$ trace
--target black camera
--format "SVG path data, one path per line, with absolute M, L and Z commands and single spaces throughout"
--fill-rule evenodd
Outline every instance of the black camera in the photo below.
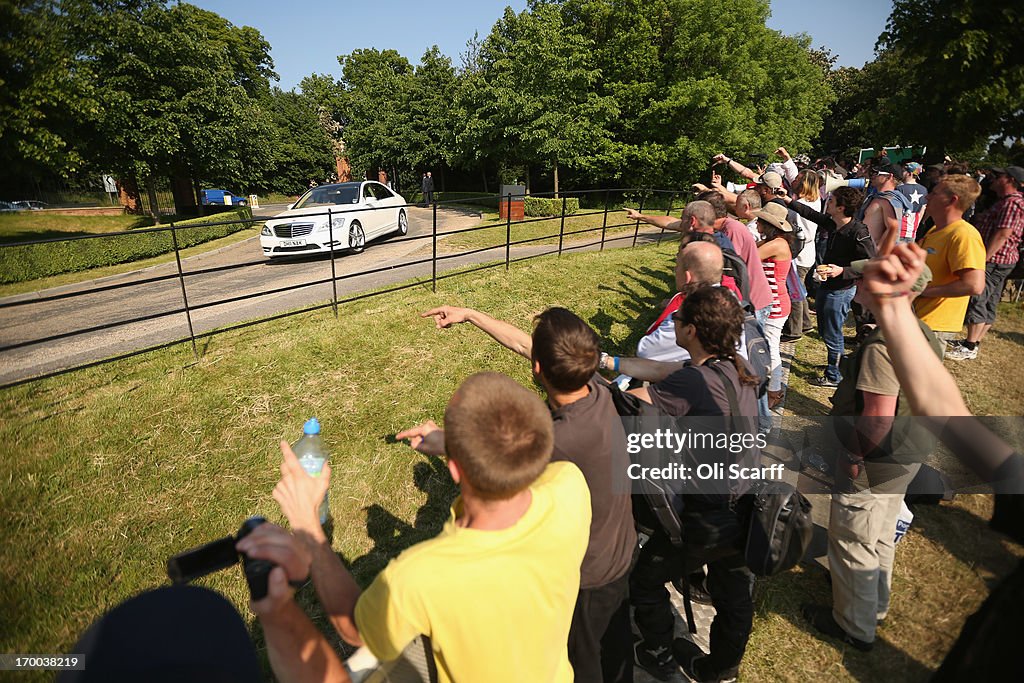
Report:
M 267 520 L 255 515 L 244 522 L 235 536 L 229 536 L 192 549 L 169 558 L 167 562 L 167 574 L 174 584 L 188 583 L 198 578 L 232 566 L 241 561 L 252 600 L 260 600 L 267 596 L 267 585 L 269 573 L 276 565 L 270 561 L 250 558 L 243 553 L 239 553 L 235 548 L 235 544 Z

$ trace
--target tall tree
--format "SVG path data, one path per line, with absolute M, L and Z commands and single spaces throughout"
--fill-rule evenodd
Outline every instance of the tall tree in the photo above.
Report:
M 413 66 L 395 50 L 360 49 L 338 58 L 342 68 L 342 93 L 341 103 L 346 151 L 353 169 L 362 172 L 395 167 L 410 169 L 415 160 L 410 148 L 412 133 L 410 106 L 410 96 L 413 86 Z
M 1024 6 L 1017 0 L 989 0 L 982 2 L 967 0 L 896 0 L 885 31 L 879 39 L 879 47 L 886 56 L 901 63 L 906 80 L 894 84 L 884 99 L 904 137 L 950 152 L 977 147 L 993 136 L 1011 139 L 1024 136 L 1024 56 L 1020 39 L 1024 26 Z
M 555 195 L 559 193 L 559 169 L 561 165 L 583 170 L 611 139 L 607 124 L 618 112 L 613 98 L 599 94 L 596 87 L 600 74 L 593 60 L 594 42 L 565 23 L 558 7 L 544 3 L 534 3 L 531 10 L 516 14 L 508 7 L 482 46 L 484 84 L 480 115 L 490 130 L 489 137 L 494 147 L 524 161 L 549 165 L 553 172 Z
M 69 174 L 79 169 L 83 160 L 74 144 L 73 122 L 92 108 L 91 94 L 84 81 L 74 77 L 72 55 L 66 44 L 66 26 L 56 11 L 56 0 L 3 0 L 0 4 L 0 175 L 6 176 L 5 184 L 43 173 Z
M 410 93 L 410 102 L 412 146 L 409 157 L 413 167 L 443 170 L 444 166 L 453 164 L 456 158 L 456 128 L 459 122 L 454 104 L 458 96 L 458 78 L 450 59 L 441 53 L 436 45 L 425 52 L 415 71 Z
M 270 118 L 262 106 L 273 74 L 268 44 L 253 28 L 239 29 L 214 13 L 183 3 L 167 7 L 154 0 L 124 0 L 114 3 L 97 0 L 64 0 L 61 6 L 75 60 L 75 70 L 96 85 L 95 91 L 97 106 L 83 123 L 80 134 L 88 155 L 110 169 L 145 182 L 153 202 L 155 177 L 169 175 L 241 186 L 256 182 L 270 161 Z
M 312 183 L 318 184 L 331 177 L 335 170 L 335 163 L 332 144 L 327 132 L 321 125 L 318 107 L 312 98 L 299 93 L 286 92 L 274 87 L 269 96 L 268 107 L 274 123 L 274 133 L 271 146 L 272 154 L 271 166 L 261 184 L 261 188 L 288 194 L 300 193 Z

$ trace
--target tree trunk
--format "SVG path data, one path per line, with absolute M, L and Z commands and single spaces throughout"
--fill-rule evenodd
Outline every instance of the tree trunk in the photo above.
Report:
M 159 225 L 161 222 L 159 207 L 157 201 L 156 191 L 153 177 L 151 176 L 146 179 L 147 196 L 148 194 L 150 214 L 153 219 L 155 224 Z
M 485 164 L 482 161 L 480 167 L 483 183 L 483 190 L 484 194 L 489 194 L 488 187 Z
M 445 165 L 443 162 L 438 165 L 440 185 L 440 192 L 445 192 L 445 175 L 444 171 Z
M 557 199 L 559 198 L 559 183 L 558 166 L 558 162 L 557 157 L 554 161 L 553 168 L 554 192 L 554 198 Z
M 205 215 L 205 207 L 202 201 L 201 189 L 198 179 L 193 179 L 193 188 L 197 210 L 197 215 L 201 217 Z
M 185 171 L 179 171 L 174 173 L 171 179 L 171 184 L 174 203 L 175 214 L 180 216 L 189 215 L 198 215 L 197 206 L 194 190 L 194 183 Z

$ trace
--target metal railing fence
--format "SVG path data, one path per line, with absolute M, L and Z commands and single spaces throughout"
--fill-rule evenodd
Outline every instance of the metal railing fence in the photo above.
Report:
M 196 358 L 200 355 L 197 342 L 212 336 L 330 307 L 337 318 L 341 305 L 426 284 L 426 280 L 416 279 L 399 285 L 339 298 L 337 283 L 359 277 L 431 264 L 430 285 L 434 292 L 441 280 L 504 265 L 507 271 L 512 264 L 544 256 L 595 247 L 603 250 L 610 243 L 628 241 L 635 247 L 640 233 L 640 220 L 621 222 L 614 220 L 612 198 L 638 200 L 638 211 L 643 212 L 648 207 L 665 207 L 665 216 L 675 211 L 679 191 L 654 189 L 618 188 L 571 192 L 574 199 L 603 193 L 604 199 L 591 197 L 589 203 L 603 205 L 600 209 L 566 213 L 566 194 L 561 194 L 561 212 L 554 216 L 534 217 L 513 221 L 510 209 L 506 213 L 504 241 L 452 253 L 438 254 L 438 241 L 452 236 L 496 229 L 500 223 L 439 232 L 438 209 L 495 200 L 494 194 L 446 201 L 434 201 L 431 205 L 431 231 L 426 234 L 388 238 L 388 244 L 431 240 L 430 257 L 411 259 L 398 265 L 376 267 L 338 275 L 335 262 L 336 255 L 350 250 L 338 246 L 333 233 L 336 210 L 330 208 L 306 214 L 301 218 L 327 216 L 330 235 L 329 276 L 265 290 L 198 303 L 190 302 L 188 281 L 198 276 L 266 265 L 266 258 L 193 270 L 183 268 L 178 236 L 184 231 L 215 226 L 259 223 L 269 219 L 236 219 L 191 226 L 168 225 L 122 232 L 86 234 L 0 244 L 0 249 L 165 232 L 170 232 L 176 268 L 173 273 L 66 292 L 0 302 L 0 311 L 78 298 L 100 293 L 144 287 L 175 280 L 179 283 L 181 305 L 170 309 L 138 315 L 122 320 L 75 328 L 0 345 L 0 360 L 16 349 L 52 343 L 83 335 L 155 320 L 184 316 L 189 332 L 188 336 L 109 357 L 2 384 L 0 388 L 6 388 L 119 360 L 189 342 Z M 329 283 L 333 286 L 331 300 L 278 314 L 198 332 L 193 323 L 193 313 L 207 308 L 274 295 Z M 437 264 L 502 248 L 505 258 L 439 275 Z M 551 220 L 559 218 L 559 231 L 513 241 L 513 227 Z M 557 247 L 517 258 L 512 257 L 512 248 L 557 239 Z M 566 231 L 566 219 L 602 214 L 601 226 Z M 526 197 L 551 197 L 553 192 L 528 195 L 501 195 L 498 200 L 509 205 Z M 599 232 L 597 240 L 566 245 L 566 239 Z M 633 225 L 634 231 L 610 237 L 608 231 Z M 345 217 L 379 208 L 344 209 Z M 404 204 L 397 208 L 413 207 L 417 204 Z M 658 236 L 659 244 L 664 233 L 663 228 Z

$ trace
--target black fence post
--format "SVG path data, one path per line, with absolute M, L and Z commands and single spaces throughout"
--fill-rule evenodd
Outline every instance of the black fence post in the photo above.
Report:
M 509 270 L 510 262 L 511 225 L 511 208 L 512 194 L 508 193 L 507 197 L 506 212 L 506 234 L 505 257 L 505 268 L 507 272 Z M 500 195 L 499 197 L 499 205 L 500 203 Z
M 666 212 L 666 216 L 670 216 L 673 208 L 675 193 L 671 193 L 668 208 Z M 665 232 L 665 228 L 662 228 L 657 241 L 657 244 L 660 245 L 663 236 Z
M 194 331 L 193 323 L 192 323 L 181 262 L 179 246 L 176 234 L 176 230 L 173 221 L 170 226 L 177 267 L 178 277 L 181 289 L 189 331 L 189 335 L 195 359 L 198 360 L 199 358 Z
M 565 222 L 566 210 L 566 197 L 563 195 L 562 199 L 561 216 L 560 226 L 559 243 L 558 253 L 559 257 L 562 255 Z
M 329 207 L 328 212 L 328 217 L 329 237 L 331 246 L 330 255 L 332 282 L 332 305 L 334 316 L 337 320 L 338 316 L 338 307 L 337 284 L 335 258 L 335 241 L 333 238 L 333 222 L 332 211 Z
M 436 293 L 437 273 L 437 240 L 438 236 L 437 227 L 437 198 L 433 198 L 432 207 L 432 291 Z
M 603 251 L 605 245 L 605 241 L 609 208 L 610 194 L 610 190 L 606 190 L 606 195 L 604 209 L 602 230 L 600 251 Z
M 637 242 L 639 231 L 640 220 L 636 219 L 635 230 L 633 238 L 632 246 L 635 247 Z M 642 196 L 637 211 L 642 214 L 644 207 L 644 202 L 647 196 Z

